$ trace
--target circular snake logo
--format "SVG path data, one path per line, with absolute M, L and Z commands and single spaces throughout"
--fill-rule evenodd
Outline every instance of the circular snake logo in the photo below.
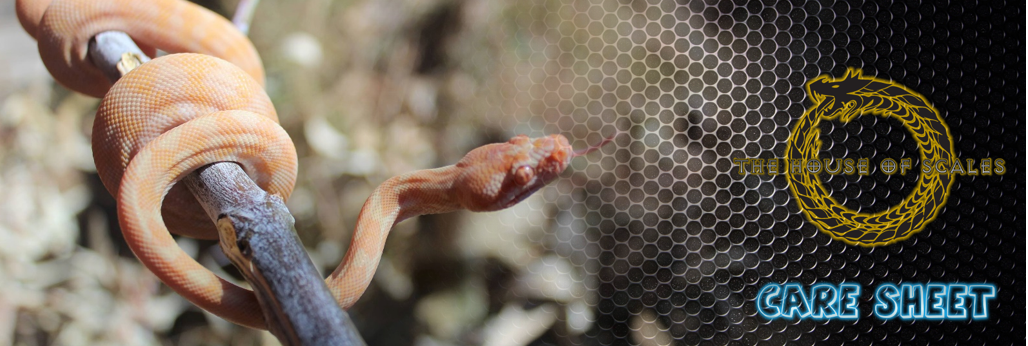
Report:
M 819 125 L 822 120 L 838 119 L 845 124 L 859 116 L 869 114 L 898 119 L 913 135 L 919 148 L 920 160 L 954 160 L 953 140 L 948 127 L 924 97 L 895 82 L 862 76 L 861 71 L 850 68 L 840 80 L 821 75 L 806 84 L 807 95 L 815 102 L 798 121 L 787 142 L 786 155 L 789 160 L 801 159 L 803 163 L 816 162 L 821 146 Z M 790 188 L 801 210 L 808 220 L 833 238 L 854 245 L 873 246 L 890 244 L 905 239 L 921 230 L 934 219 L 945 202 L 954 179 L 950 174 L 920 172 L 915 190 L 900 203 L 883 212 L 875 213 L 860 213 L 845 207 L 830 196 L 817 174 L 787 174 Z

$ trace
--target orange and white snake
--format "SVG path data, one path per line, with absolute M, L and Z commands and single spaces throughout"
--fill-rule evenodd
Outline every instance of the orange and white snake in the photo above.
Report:
M 169 233 L 216 240 L 218 232 L 187 190 L 174 184 L 193 170 L 213 162 L 238 162 L 258 185 L 269 192 L 288 199 L 296 178 L 297 154 L 287 133 L 278 125 L 274 107 L 262 88 L 264 75 L 259 57 L 250 41 L 222 17 L 182 0 L 63 0 L 43 1 L 17 0 L 17 12 L 24 28 L 38 40 L 41 59 L 55 79 L 67 88 L 102 99 L 93 128 L 93 150 L 97 169 L 107 189 L 117 198 L 119 221 L 128 245 L 144 265 L 176 292 L 200 307 L 233 322 L 258 329 L 266 326 L 254 293 L 219 278 L 180 249 Z M 361 296 L 371 282 L 389 231 L 396 223 L 413 216 L 458 210 L 491 211 L 513 206 L 556 178 L 568 165 L 572 157 L 592 151 L 605 143 L 574 153 L 567 139 L 559 134 L 533 139 L 520 135 L 505 143 L 487 145 L 473 150 L 455 165 L 409 173 L 391 178 L 377 188 L 362 208 L 349 250 L 340 265 L 325 281 L 339 304 L 347 309 Z M 103 31 L 121 31 L 130 35 L 145 51 L 193 52 L 202 54 L 172 54 L 152 60 L 129 72 L 113 86 L 86 56 L 90 38 Z

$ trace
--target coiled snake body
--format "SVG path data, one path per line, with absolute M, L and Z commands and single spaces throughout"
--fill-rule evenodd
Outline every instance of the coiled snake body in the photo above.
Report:
M 266 326 L 254 293 L 219 278 L 182 251 L 169 233 L 216 240 L 217 230 L 188 192 L 173 185 L 187 174 L 212 162 L 238 162 L 257 184 L 269 192 L 287 199 L 296 180 L 296 152 L 286 132 L 278 124 L 274 108 L 262 87 L 264 73 L 254 46 L 225 19 L 187 1 L 71 0 L 37 1 L 17 0 L 18 17 L 27 31 L 38 40 L 41 59 L 57 81 L 72 90 L 103 98 L 94 125 L 92 142 L 97 169 L 107 189 L 117 198 L 119 221 L 127 242 L 142 263 L 171 288 L 195 304 L 230 321 L 255 328 Z M 521 135 L 505 143 L 487 145 L 474 150 L 453 166 L 404 174 L 380 185 L 362 208 L 351 245 L 343 261 L 325 283 L 343 308 L 351 306 L 367 288 L 377 267 L 388 231 L 395 223 L 412 216 L 463 209 L 484 211 L 504 209 L 522 200 L 557 177 L 579 152 L 573 152 L 566 138 L 556 135 L 533 139 Z M 113 86 L 86 57 L 90 38 L 101 32 L 113 30 L 127 32 L 145 51 L 192 52 L 207 54 L 173 54 L 152 60 L 125 75 Z

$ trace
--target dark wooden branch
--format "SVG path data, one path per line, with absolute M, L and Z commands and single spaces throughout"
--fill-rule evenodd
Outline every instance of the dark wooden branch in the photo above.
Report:
M 285 345 L 365 345 L 347 313 L 338 306 L 295 232 L 293 219 L 281 198 L 267 193 L 258 187 L 237 164 L 229 162 L 210 164 L 190 174 L 183 180 L 222 233 L 231 232 L 229 237 L 221 236 L 221 247 L 255 290 L 270 331 Z M 134 67 L 149 60 L 126 34 L 118 32 L 105 32 L 94 37 L 89 47 L 90 59 L 114 82 Z M 242 239 L 247 240 L 245 255 L 230 253 L 228 249 L 238 249 Z M 232 243 L 226 245 L 226 238 L 232 238 Z

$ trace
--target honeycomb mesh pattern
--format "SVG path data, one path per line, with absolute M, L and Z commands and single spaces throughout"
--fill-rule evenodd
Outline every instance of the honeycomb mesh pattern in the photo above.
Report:
M 1021 340 L 1025 291 L 1023 287 L 1024 225 L 1023 153 L 1024 77 L 1023 5 L 950 1 L 910 3 L 771 1 L 612 1 L 533 2 L 526 12 L 553 39 L 524 56 L 528 61 L 550 60 L 527 69 L 522 82 L 544 84 L 543 90 L 519 90 L 517 100 L 529 99 L 524 110 L 550 119 L 536 131 L 569 133 L 578 147 L 596 141 L 601 133 L 624 132 L 598 155 L 577 160 L 571 170 L 583 171 L 585 179 L 573 179 L 576 189 L 559 188 L 547 198 L 567 207 L 572 221 L 556 221 L 569 235 L 557 250 L 590 277 L 584 284 L 596 294 L 594 326 L 580 341 L 587 344 L 639 344 L 633 318 L 650 313 L 660 331 L 681 344 L 1006 344 Z M 782 158 L 794 123 L 811 104 L 802 86 L 820 74 L 841 77 L 849 66 L 862 69 L 865 75 L 896 81 L 925 96 L 937 108 L 953 134 L 958 158 L 1003 157 L 1009 169 L 1005 176 L 958 176 L 939 218 L 905 241 L 874 248 L 851 246 L 832 239 L 805 220 L 790 193 L 786 176 L 739 175 L 732 157 Z M 872 316 L 871 292 L 879 283 L 926 282 L 988 282 L 997 286 L 988 321 L 884 321 Z M 766 320 L 757 314 L 753 301 L 764 283 L 840 283 L 845 281 L 862 284 L 861 316 L 857 321 Z M 919 157 L 915 141 L 898 121 L 865 114 L 848 124 L 832 121 L 822 125 L 822 157 L 871 157 L 872 167 L 883 158 Z M 916 174 L 888 176 L 873 167 L 871 176 L 822 176 L 825 185 L 844 206 L 863 212 L 880 212 L 901 201 L 916 186 Z

